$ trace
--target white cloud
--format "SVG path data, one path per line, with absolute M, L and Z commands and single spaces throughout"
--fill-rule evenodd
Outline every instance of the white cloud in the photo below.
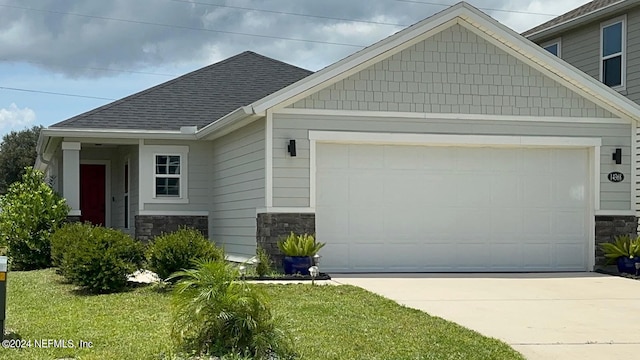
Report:
M 0 132 L 3 132 L 13 130 L 20 130 L 25 127 L 26 127 L 34 122 L 36 118 L 36 115 L 34 111 L 28 107 L 20 108 L 14 103 L 11 103 L 8 108 L 0 108 Z

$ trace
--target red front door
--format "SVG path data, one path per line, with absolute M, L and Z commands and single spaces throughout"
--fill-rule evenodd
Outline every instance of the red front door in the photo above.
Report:
M 105 165 L 80 164 L 80 201 L 81 219 L 83 222 L 88 221 L 96 225 L 105 225 L 105 214 L 106 210 L 105 195 Z

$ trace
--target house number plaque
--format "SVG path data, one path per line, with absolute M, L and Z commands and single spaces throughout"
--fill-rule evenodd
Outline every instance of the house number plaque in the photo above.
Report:
M 608 180 L 615 183 L 620 182 L 621 182 L 624 180 L 624 176 L 622 173 L 618 172 L 612 172 L 608 174 Z

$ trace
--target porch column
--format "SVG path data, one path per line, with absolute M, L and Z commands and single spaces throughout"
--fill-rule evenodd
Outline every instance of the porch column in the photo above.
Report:
M 81 216 L 80 205 L 80 158 L 79 154 L 81 147 L 81 143 L 77 142 L 62 142 L 63 158 L 63 196 L 66 200 L 68 206 L 70 207 L 69 216 Z

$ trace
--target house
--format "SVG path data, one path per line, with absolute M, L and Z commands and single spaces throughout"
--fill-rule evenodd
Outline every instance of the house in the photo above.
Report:
M 71 215 L 121 228 L 144 240 L 179 224 L 201 228 L 237 261 L 255 254 L 256 244 L 275 254 L 277 240 L 291 231 L 314 232 L 325 245 L 321 269 L 336 272 L 464 271 L 592 271 L 597 261 L 595 233 L 604 229 L 624 233 L 636 228 L 632 185 L 636 182 L 635 136 L 640 114 L 639 106 L 466 3 L 460 3 L 314 73 L 247 52 L 44 129 L 38 145 L 38 167 L 57 177 L 57 186 L 72 207 Z
M 522 35 L 594 78 L 604 83 L 636 103 L 640 103 L 640 0 L 595 0 L 524 32 Z M 634 211 L 628 212 L 626 207 L 609 207 L 618 211 L 609 215 L 618 215 L 618 220 L 628 222 L 640 215 L 640 184 L 634 181 L 631 190 L 635 192 Z M 603 228 L 595 237 L 598 242 L 610 240 L 618 232 L 610 228 Z M 640 168 L 640 158 L 636 157 L 634 161 L 636 171 Z M 637 152 L 637 143 L 634 139 L 635 148 Z

